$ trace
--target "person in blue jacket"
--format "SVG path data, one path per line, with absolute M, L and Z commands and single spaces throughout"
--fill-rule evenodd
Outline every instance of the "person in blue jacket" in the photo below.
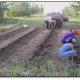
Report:
M 75 50 L 76 46 L 76 40 L 74 39 L 69 39 L 69 41 L 67 43 L 63 44 L 59 51 L 59 57 L 62 58 L 66 57 L 67 56 L 76 56 L 77 55 L 77 51 Z
M 63 36 L 63 39 L 62 37 L 61 41 L 63 44 L 67 43 L 69 39 L 75 39 L 76 40 L 75 37 L 75 36 L 79 34 L 79 33 L 78 29 L 73 29 L 72 31 Z M 78 41 L 76 41 L 76 42 L 77 42 Z

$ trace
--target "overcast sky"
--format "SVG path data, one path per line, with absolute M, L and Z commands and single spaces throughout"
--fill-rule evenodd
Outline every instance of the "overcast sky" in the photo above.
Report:
M 40 5 L 42 4 L 44 8 L 44 13 L 53 12 L 62 12 L 62 9 L 66 6 L 70 5 L 72 3 L 70 2 L 35 2 Z

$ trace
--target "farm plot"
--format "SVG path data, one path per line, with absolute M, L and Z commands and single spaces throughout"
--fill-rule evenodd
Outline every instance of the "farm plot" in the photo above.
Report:
M 40 66 L 40 65 L 44 64 L 49 61 L 52 61 L 54 63 L 55 67 L 54 70 L 56 67 L 57 70 L 53 73 L 55 74 L 52 73 L 49 75 L 46 76 L 65 76 L 65 74 L 69 71 L 67 70 L 71 70 L 72 69 L 67 69 L 65 73 L 64 71 L 61 72 L 62 69 L 65 70 L 63 67 L 71 68 L 75 71 L 72 73 L 69 72 L 67 75 L 68 76 L 73 76 L 78 75 L 74 72 L 77 71 L 73 69 L 77 67 L 75 66 L 80 66 L 75 63 L 73 65 L 71 62 L 67 63 L 59 58 L 59 50 L 62 45 L 61 41 L 60 41 L 62 36 L 71 30 L 69 29 L 71 28 L 63 28 L 61 29 L 57 29 L 53 32 L 52 33 L 48 39 L 45 44 L 45 46 L 42 46 L 44 47 L 37 52 L 35 57 L 33 58 L 35 59 L 32 59 L 33 64 Z M 67 64 L 66 66 L 64 65 Z M 63 74 L 61 73 L 64 72 Z
M 34 56 L 33 62 L 38 65 L 41 64 L 42 64 L 48 61 L 49 60 L 53 61 L 56 65 L 57 68 L 58 66 L 59 70 L 62 66 L 62 65 L 64 62 L 60 60 L 58 54 L 59 56 L 59 50 L 62 45 L 61 41 L 60 41 L 62 36 L 68 32 L 69 32 L 69 28 L 64 28 L 60 29 L 57 29 L 53 32 L 52 33 L 47 40 L 42 48 L 43 49 L 41 49 L 37 52 L 35 58 Z
M 57 69 L 57 74 L 55 75 L 56 74 L 52 75 L 54 74 L 46 75 L 47 76 L 63 76 L 65 75 L 61 75 L 60 71 L 64 65 L 65 62 L 60 59 L 58 55 L 59 54 L 59 50 L 62 45 L 60 39 L 61 41 L 61 37 L 68 32 L 69 32 L 70 28 L 65 28 L 57 29 L 57 28 L 53 30 L 47 30 L 43 28 L 30 28 L 22 27 L 18 29 L 4 34 L 3 32 L 4 35 L 0 34 L 2 35 L 0 38 L 1 45 L 0 46 L 0 65 L 4 64 L 2 63 L 7 63 L 7 64 L 13 59 L 17 60 L 21 63 L 26 63 L 27 61 L 28 60 L 32 62 L 34 66 L 35 65 L 40 66 L 43 64 L 47 63 L 48 60 L 49 62 L 49 60 L 53 62 L 54 62 L 55 65 Z
M 20 29 L 16 31 L 6 34 L 3 36 L 1 36 L 0 41 L 1 42 L 0 49 L 0 55 L 1 53 L 0 59 L 3 61 L 7 60 L 6 61 L 11 58 L 12 60 L 12 56 L 14 58 L 18 57 L 16 58 L 22 62 L 23 61 L 25 61 L 25 59 L 29 59 L 29 56 L 33 56 L 33 53 L 37 50 L 40 45 L 41 43 L 42 45 L 42 41 L 43 43 L 46 37 L 47 39 L 47 37 L 50 33 L 50 31 L 46 30 L 45 30 L 42 28 L 35 28 L 37 29 L 31 28 L 24 28 Z

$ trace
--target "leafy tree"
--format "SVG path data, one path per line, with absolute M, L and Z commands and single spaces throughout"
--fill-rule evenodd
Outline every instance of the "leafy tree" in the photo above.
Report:
M 75 2 L 71 4 L 72 8 L 73 6 L 76 11 L 80 11 L 80 2 Z
M 9 9 L 5 11 L 5 16 L 9 17 L 18 16 L 29 16 L 35 14 L 42 13 L 43 11 L 43 7 L 41 6 L 36 5 L 38 4 L 33 4 L 32 7 L 30 2 L 6 2 L 5 6 Z
M 73 2 L 73 3 L 69 5 L 71 6 L 68 6 L 63 9 L 63 13 L 67 14 L 71 16 L 76 16 L 78 11 L 80 11 L 80 2 Z
M 42 4 L 40 7 L 40 13 L 43 13 L 44 9 Z
M 12 10 L 7 10 L 5 11 L 5 15 L 4 16 L 8 18 L 12 18 L 15 14 L 16 11 L 11 9 Z
M 36 14 L 35 13 L 37 14 L 39 11 L 39 6 L 38 5 L 34 3 L 31 8 L 31 9 L 32 14 Z
M 71 15 L 69 10 L 69 6 L 68 6 L 63 9 L 63 13 L 67 15 Z
M 30 16 L 30 6 L 28 2 L 6 2 L 6 6 L 8 9 L 9 10 L 5 11 L 5 15 L 9 17 L 16 16 Z
M 41 5 L 42 6 L 38 6 L 38 4 L 34 4 L 36 3 L 32 4 L 31 9 L 31 13 L 34 14 L 43 13 L 43 6 Z
M 4 15 L 4 11 L 6 10 L 6 6 L 5 8 L 4 3 L 6 2 L 0 1 L 0 19 L 2 19 Z
M 31 14 L 31 7 L 29 3 L 27 2 L 23 2 L 21 3 L 21 7 L 20 11 L 23 16 L 30 16 Z

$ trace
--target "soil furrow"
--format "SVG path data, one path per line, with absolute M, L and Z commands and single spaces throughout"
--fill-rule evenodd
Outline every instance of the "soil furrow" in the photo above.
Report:
M 1 41 L 6 40 L 13 37 L 14 36 L 18 35 L 16 34 L 20 34 L 20 33 L 25 31 L 29 29 L 28 27 L 26 28 L 22 27 L 20 28 L 15 30 L 5 34 L 1 36 L 0 35 L 0 43 L 3 43 Z
M 24 49 L 23 49 L 25 45 L 27 45 L 30 40 L 32 39 L 44 30 L 45 29 L 40 29 L 38 28 L 36 29 L 28 34 L 29 35 L 26 35 L 20 39 L 18 40 L 14 43 L 10 45 L 0 53 L 1 54 L 2 54 L 0 58 L 2 58 L 0 60 L 5 61 L 7 57 L 7 59 L 10 57 L 12 57 L 10 56 L 17 53 L 17 51 L 21 51 L 22 48 L 24 53 Z M 6 56 L 6 54 L 7 54 L 7 55 Z
M 0 31 L 0 37 L 5 35 L 6 34 L 10 33 L 22 28 L 23 27 L 12 27 L 14 28 L 10 28 L 3 31 L 4 30 Z
M 4 48 L 5 47 L 6 47 L 10 44 L 17 40 L 28 33 L 34 30 L 33 28 L 31 29 L 27 28 L 24 28 L 20 29 L 9 34 L 10 35 L 6 35 L 1 39 L 0 37 L 0 50 Z
M 43 49 L 41 49 L 36 53 L 39 54 L 35 56 L 32 60 L 33 64 L 38 65 L 38 66 L 45 63 L 49 60 L 52 60 L 56 65 L 58 67 L 62 66 L 63 62 L 64 61 L 60 61 L 59 58 L 58 53 L 59 55 L 59 49 L 61 46 L 62 45 L 60 40 L 62 36 L 68 32 L 70 30 L 66 29 L 67 30 L 63 29 L 57 29 L 53 32 L 51 33 L 53 34 L 51 34 L 46 42 L 42 48 Z

